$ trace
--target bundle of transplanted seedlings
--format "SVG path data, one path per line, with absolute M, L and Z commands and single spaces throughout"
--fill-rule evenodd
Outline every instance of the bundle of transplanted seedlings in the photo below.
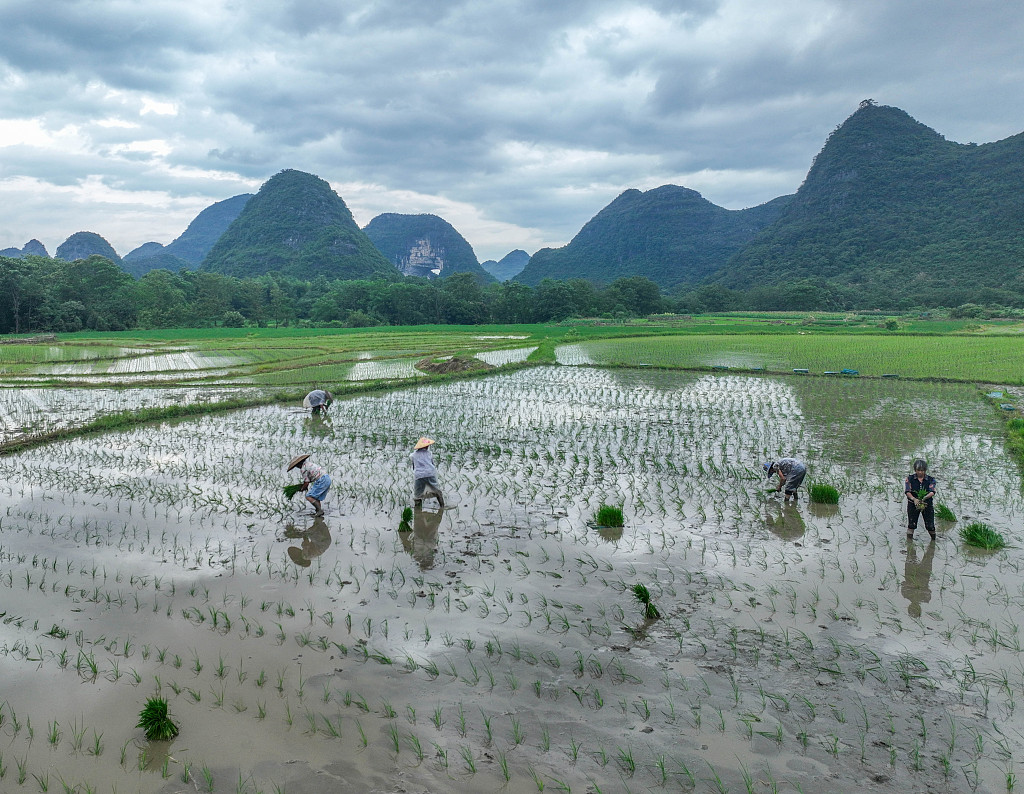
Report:
M 292 484 L 284 486 L 283 491 L 286 498 L 290 499 L 298 492 L 302 489 L 302 483 L 298 484 Z
M 969 545 L 988 550 L 995 550 L 1003 548 L 1006 544 L 1003 536 L 984 523 L 980 522 L 974 522 L 960 529 L 960 536 L 962 541 Z

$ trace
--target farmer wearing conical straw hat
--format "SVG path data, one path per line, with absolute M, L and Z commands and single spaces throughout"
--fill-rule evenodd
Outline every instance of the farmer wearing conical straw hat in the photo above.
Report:
M 306 395 L 303 402 L 303 407 L 311 411 L 311 416 L 319 416 L 326 413 L 328 409 L 333 402 L 333 397 L 330 392 L 322 389 L 315 389 Z
M 322 502 L 325 498 L 332 483 L 330 475 L 320 466 L 310 460 L 310 453 L 305 453 L 297 456 L 290 461 L 286 471 L 290 471 L 295 468 L 299 468 L 302 475 L 302 490 L 307 492 L 306 499 L 313 507 L 313 516 L 323 516 Z
M 435 443 L 431 438 L 421 437 L 417 442 L 410 458 L 414 476 L 414 491 L 413 495 L 414 503 L 417 507 L 421 505 L 423 499 L 433 497 L 437 500 L 439 507 L 444 508 L 445 502 L 437 480 L 437 471 L 432 456 L 430 446 Z

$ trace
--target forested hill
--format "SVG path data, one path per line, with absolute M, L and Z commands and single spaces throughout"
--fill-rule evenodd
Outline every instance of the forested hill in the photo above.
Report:
M 137 278 L 153 269 L 164 269 L 175 271 L 186 268 L 197 268 L 223 233 L 242 211 L 252 194 L 242 194 L 215 203 L 201 211 L 189 224 L 185 231 L 167 246 L 154 242 L 148 242 L 130 252 L 123 257 L 122 267 Z
M 363 230 L 371 241 L 402 274 L 430 278 L 445 277 L 458 272 L 472 273 L 480 283 L 488 283 L 494 280 L 480 265 L 471 246 L 451 224 L 436 215 L 384 213 L 373 218 Z
M 802 278 L 822 279 L 842 285 L 861 296 L 863 305 L 888 305 L 893 295 L 910 296 L 916 305 L 957 305 L 979 288 L 1008 289 L 1024 294 L 1024 235 L 1020 226 L 1024 217 L 1024 134 L 980 146 L 951 142 L 897 108 L 877 105 L 868 100 L 829 137 L 803 183 L 781 218 L 740 251 L 714 281 L 738 290 L 757 283 L 770 285 Z M 994 303 L 1000 299 L 998 291 L 990 293 Z
M 642 275 L 664 287 L 701 281 L 718 270 L 762 229 L 777 219 L 791 197 L 781 197 L 758 207 L 742 210 L 727 210 L 708 201 L 695 191 L 674 185 L 667 185 L 644 192 L 634 189 L 625 191 L 587 223 L 566 247 L 555 249 L 542 249 L 533 255 L 527 265 L 513 280 L 535 286 L 543 278 L 563 279 L 580 278 L 607 283 L 621 277 Z
M 480 264 L 483 268 L 501 282 L 511 279 L 524 269 L 530 258 L 529 254 L 525 250 L 517 249 L 507 253 L 500 261 L 488 260 Z
M 81 231 L 71 235 L 56 249 L 55 258 L 66 261 L 84 260 L 93 255 L 98 255 L 106 258 L 115 263 L 120 264 L 121 259 L 109 242 L 102 236 L 93 232 Z
M 201 265 L 201 270 L 241 277 L 252 277 L 270 273 L 309 280 L 321 275 L 329 279 L 352 279 L 376 276 L 387 278 L 397 278 L 396 270 L 358 227 L 344 202 L 325 181 L 311 174 L 295 170 L 283 170 L 267 181 L 218 240 Z

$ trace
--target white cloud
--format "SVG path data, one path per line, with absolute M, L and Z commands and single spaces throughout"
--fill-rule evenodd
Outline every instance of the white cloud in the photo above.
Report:
M 435 212 L 460 229 L 482 258 L 498 258 L 509 249 L 562 244 L 624 188 L 682 184 L 729 208 L 748 207 L 796 190 L 827 134 L 867 97 L 902 108 L 952 140 L 986 142 L 1021 132 L 1024 94 L 1014 89 L 1024 77 L 1024 14 L 1005 0 L 981 0 L 970 6 L 951 0 L 642 0 L 449 0 L 437 5 L 404 0 L 356 0 L 344 6 L 307 0 L 267 3 L 102 0 L 68 5 L 9 0 L 0 5 L 0 169 L 5 207 L 0 246 L 35 237 L 55 242 L 91 224 L 118 247 L 177 236 L 190 218 L 181 214 L 256 187 L 283 167 L 310 171 L 334 183 L 355 210 Z M 163 202 L 171 216 L 150 212 Z

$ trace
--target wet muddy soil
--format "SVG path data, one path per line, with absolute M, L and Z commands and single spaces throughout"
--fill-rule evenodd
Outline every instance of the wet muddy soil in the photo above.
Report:
M 338 401 L 325 421 L 269 406 L 55 444 L 0 460 L 0 791 L 290 792 L 668 791 L 1005 791 L 1024 743 L 1015 699 L 1024 694 L 1019 631 L 1024 601 L 1019 549 L 977 554 L 960 545 L 955 524 L 940 525 L 938 542 L 905 541 L 902 482 L 912 457 L 929 458 L 944 502 L 963 520 L 983 520 L 1013 537 L 1022 529 L 1019 475 L 1003 448 L 998 418 L 972 389 L 951 385 L 839 382 L 554 367 Z M 784 452 L 808 460 L 811 476 L 841 490 L 840 505 L 787 504 L 765 491 L 759 463 Z M 285 463 L 306 451 L 334 477 L 323 517 L 310 516 L 300 497 L 284 501 Z M 402 525 L 412 486 L 408 453 L 424 433 L 432 437 L 448 510 L 428 502 Z M 167 698 L 181 734 L 168 744 L 148 743 L 135 726 L 144 701 L 155 694 Z M 628 520 L 620 531 L 591 525 L 600 504 L 621 504 Z M 646 585 L 662 617 L 646 621 L 631 588 Z

